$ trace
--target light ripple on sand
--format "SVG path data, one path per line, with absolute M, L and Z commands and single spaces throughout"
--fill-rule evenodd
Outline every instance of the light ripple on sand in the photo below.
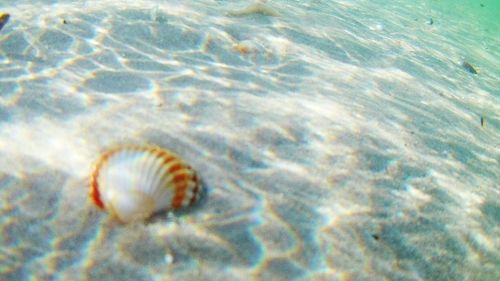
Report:
M 26 4 L 5 8 L 13 17 L 1 34 L 7 68 L 21 70 L 23 77 L 2 76 L 2 80 L 19 84 L 0 97 L 4 119 L 0 131 L 1 198 L 10 203 L 2 205 L 3 258 L 13 261 L 5 278 L 13 279 L 28 271 L 32 278 L 75 277 L 101 280 L 111 271 L 115 277 L 139 280 L 171 278 L 262 279 L 305 277 L 336 280 L 397 277 L 413 280 L 419 275 L 429 279 L 445 276 L 455 280 L 465 276 L 463 269 L 486 278 L 495 274 L 495 269 L 481 269 L 479 261 L 465 264 L 456 257 L 477 256 L 486 261 L 496 257 L 495 248 L 498 164 L 498 98 L 491 94 L 498 76 L 485 61 L 480 77 L 471 77 L 455 65 L 464 50 L 477 59 L 491 56 L 467 38 L 459 48 L 451 39 L 464 23 L 428 27 L 393 5 L 375 15 L 372 4 L 296 4 L 273 2 L 283 14 L 278 17 L 226 17 L 224 5 L 214 5 L 213 1 L 161 3 L 154 1 L 88 1 L 76 3 Z M 146 142 L 155 142 L 183 155 L 201 174 L 209 189 L 207 200 L 191 211 L 166 218 L 161 216 L 147 225 L 118 226 L 88 205 L 86 175 L 101 148 L 120 142 Z M 103 83 L 103 73 L 118 73 L 121 80 L 142 78 L 145 86 L 137 87 L 124 83 L 119 94 Z M 177 38 L 192 39 L 191 43 L 162 41 L 161 30 L 169 24 Z M 478 127 L 476 111 L 485 110 L 489 125 L 487 131 Z M 145 32 L 129 36 L 118 31 L 126 25 Z M 20 54 L 9 43 L 16 38 L 24 38 Z M 50 48 L 51 38 L 64 38 L 71 36 Z M 23 239 L 24 248 L 17 248 L 16 236 Z M 422 17 L 425 11 L 412 9 Z M 334 12 L 325 14 L 325 6 Z

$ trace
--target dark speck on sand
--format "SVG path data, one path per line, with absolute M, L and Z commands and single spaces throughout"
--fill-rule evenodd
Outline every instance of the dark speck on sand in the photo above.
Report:
M 462 64 L 462 65 L 464 68 L 464 69 L 473 74 L 478 74 L 479 72 L 469 63 L 465 61 Z

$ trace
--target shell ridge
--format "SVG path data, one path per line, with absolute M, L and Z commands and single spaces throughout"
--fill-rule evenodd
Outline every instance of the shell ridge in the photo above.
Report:
M 104 203 L 102 202 L 100 193 L 99 188 L 99 180 L 98 182 L 100 167 L 101 165 L 99 161 L 95 166 L 94 170 L 91 177 L 91 184 L 90 182 L 91 187 L 90 196 L 93 201 L 100 209 L 104 209 Z
M 137 185 L 134 187 L 142 192 L 143 192 L 149 196 L 151 196 L 152 190 L 155 188 L 152 184 L 154 173 L 154 169 L 156 165 L 156 159 L 150 150 L 145 149 L 137 152 L 139 156 L 140 154 L 140 159 L 139 168 L 134 171 L 138 171 L 135 174 L 137 181 Z
M 101 169 L 101 177 L 100 175 L 102 197 L 106 208 L 110 213 L 114 214 L 114 208 L 112 202 L 115 193 L 116 193 L 111 183 L 114 179 L 114 169 L 113 169 L 116 159 L 120 159 L 120 156 L 118 152 L 115 152 L 110 154 L 106 162 Z
M 148 157 L 147 151 L 136 149 L 133 150 L 135 161 L 134 168 L 130 172 L 134 178 L 134 183 L 133 188 L 135 192 L 141 192 L 148 196 L 149 196 L 148 189 L 150 185 L 149 182 L 151 178 L 151 168 L 153 160 L 151 157 Z
M 116 156 L 117 150 L 112 150 L 106 154 L 102 157 L 99 169 L 98 181 L 100 182 L 99 187 L 100 198 L 103 202 L 104 209 L 109 209 L 108 199 L 110 191 L 109 188 L 109 183 L 111 175 L 110 174 L 110 167 L 112 167 L 113 162 L 117 155 Z
M 181 160 L 177 158 L 169 158 L 164 161 L 164 171 L 162 175 L 161 180 L 159 184 L 161 187 L 157 195 L 163 202 L 160 203 L 160 205 L 165 205 L 171 207 L 171 201 L 175 194 L 175 186 L 172 186 L 171 181 L 172 178 L 171 167 L 178 164 Z
M 163 150 L 158 150 L 156 156 L 156 161 L 157 167 L 154 180 L 155 190 L 151 193 L 155 196 L 163 189 L 162 180 L 164 176 L 167 171 L 167 163 L 176 158 L 172 158 L 170 154 Z
M 168 167 L 166 171 L 165 176 L 162 182 L 162 187 L 163 185 L 165 189 L 170 189 L 175 190 L 177 186 L 176 185 L 173 181 L 176 174 L 177 173 L 184 173 L 185 168 L 184 167 L 183 163 L 176 159 L 178 161 L 172 161 L 170 165 Z M 172 169 L 172 167 L 177 167 L 176 169 Z
M 182 161 L 178 159 L 179 160 L 171 164 L 168 170 L 168 177 L 165 178 L 165 185 L 167 189 L 171 191 L 168 199 L 172 208 L 179 208 L 182 204 L 180 203 L 184 200 L 188 183 L 189 175 L 193 174 L 193 170 L 186 164 Z M 179 181 L 179 174 L 181 177 Z
M 186 205 L 186 201 L 189 196 L 189 192 L 192 181 L 194 177 L 192 170 L 186 169 L 190 173 L 178 173 L 174 174 L 172 179 L 172 183 L 175 187 L 175 194 L 173 199 L 172 204 L 174 208 L 179 208 Z
M 191 169 L 186 165 L 180 161 L 176 161 L 176 162 L 169 166 L 168 173 L 168 178 L 167 176 L 165 185 L 171 186 L 174 183 L 176 175 L 181 174 L 185 174 L 187 170 L 188 171 L 191 172 Z
M 165 152 L 159 148 L 155 150 L 151 151 L 152 158 L 152 162 L 150 172 L 151 177 L 149 182 L 150 188 L 148 191 L 152 197 L 156 197 L 157 192 L 162 189 L 161 183 L 161 179 L 166 170 L 165 167 L 164 161 L 165 155 L 164 157 Z M 158 199 L 155 199 L 155 203 L 156 201 Z
M 165 186 L 164 179 L 166 175 L 168 172 L 167 166 L 162 163 L 164 165 L 161 165 L 161 169 L 159 169 L 157 179 L 156 177 L 156 182 L 157 188 L 154 193 L 156 205 L 157 205 L 157 208 L 167 207 L 170 204 L 165 204 L 165 198 L 167 195 L 166 193 L 170 190 Z
M 129 174 L 132 180 L 130 188 L 135 192 L 140 191 L 141 185 L 142 185 L 141 180 L 142 179 L 137 176 L 140 175 L 144 175 L 144 173 L 145 167 L 144 162 L 148 160 L 134 147 L 129 152 L 130 156 L 129 156 L 133 164 L 130 165 L 130 171 L 128 171 Z
M 116 158 L 113 159 L 113 163 L 116 168 L 113 171 L 113 176 L 114 182 L 120 183 L 120 186 L 116 187 L 122 191 L 126 190 L 129 191 L 133 190 L 136 183 L 136 179 L 133 173 L 137 168 L 137 159 L 133 157 L 133 151 L 126 150 L 117 153 Z M 122 171 L 119 171 L 119 168 L 122 168 Z

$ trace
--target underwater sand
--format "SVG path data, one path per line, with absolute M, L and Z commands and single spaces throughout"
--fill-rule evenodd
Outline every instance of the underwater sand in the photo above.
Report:
M 269 1 L 254 11 L 245 10 L 253 1 L 36 1 L 0 1 L 0 11 L 12 15 L 0 33 L 0 280 L 457 280 L 500 280 L 500 168 L 499 23 L 491 18 L 499 8 L 495 1 L 467 1 L 468 10 L 449 1 L 392 1 Z M 88 177 L 93 163 L 104 148 L 121 143 L 155 143 L 176 152 L 199 172 L 207 191 L 201 201 L 192 208 L 167 215 L 163 213 L 146 223 L 121 225 L 93 206 L 88 197 Z M 462 66 L 464 60 L 480 71 L 474 75 Z

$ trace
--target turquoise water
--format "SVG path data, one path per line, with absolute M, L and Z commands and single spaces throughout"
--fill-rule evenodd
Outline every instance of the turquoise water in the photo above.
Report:
M 500 276 L 500 161 L 499 30 L 499 1 L 345 1 L 73 1 L 0 1 L 0 11 L 11 15 L 0 36 L 0 280 L 498 280 Z M 88 198 L 88 175 L 101 150 L 120 143 L 155 143 L 178 153 L 198 171 L 208 192 L 194 208 L 157 216 L 148 222 L 122 225 L 96 209 Z M 463 66 L 466 61 L 478 74 Z

